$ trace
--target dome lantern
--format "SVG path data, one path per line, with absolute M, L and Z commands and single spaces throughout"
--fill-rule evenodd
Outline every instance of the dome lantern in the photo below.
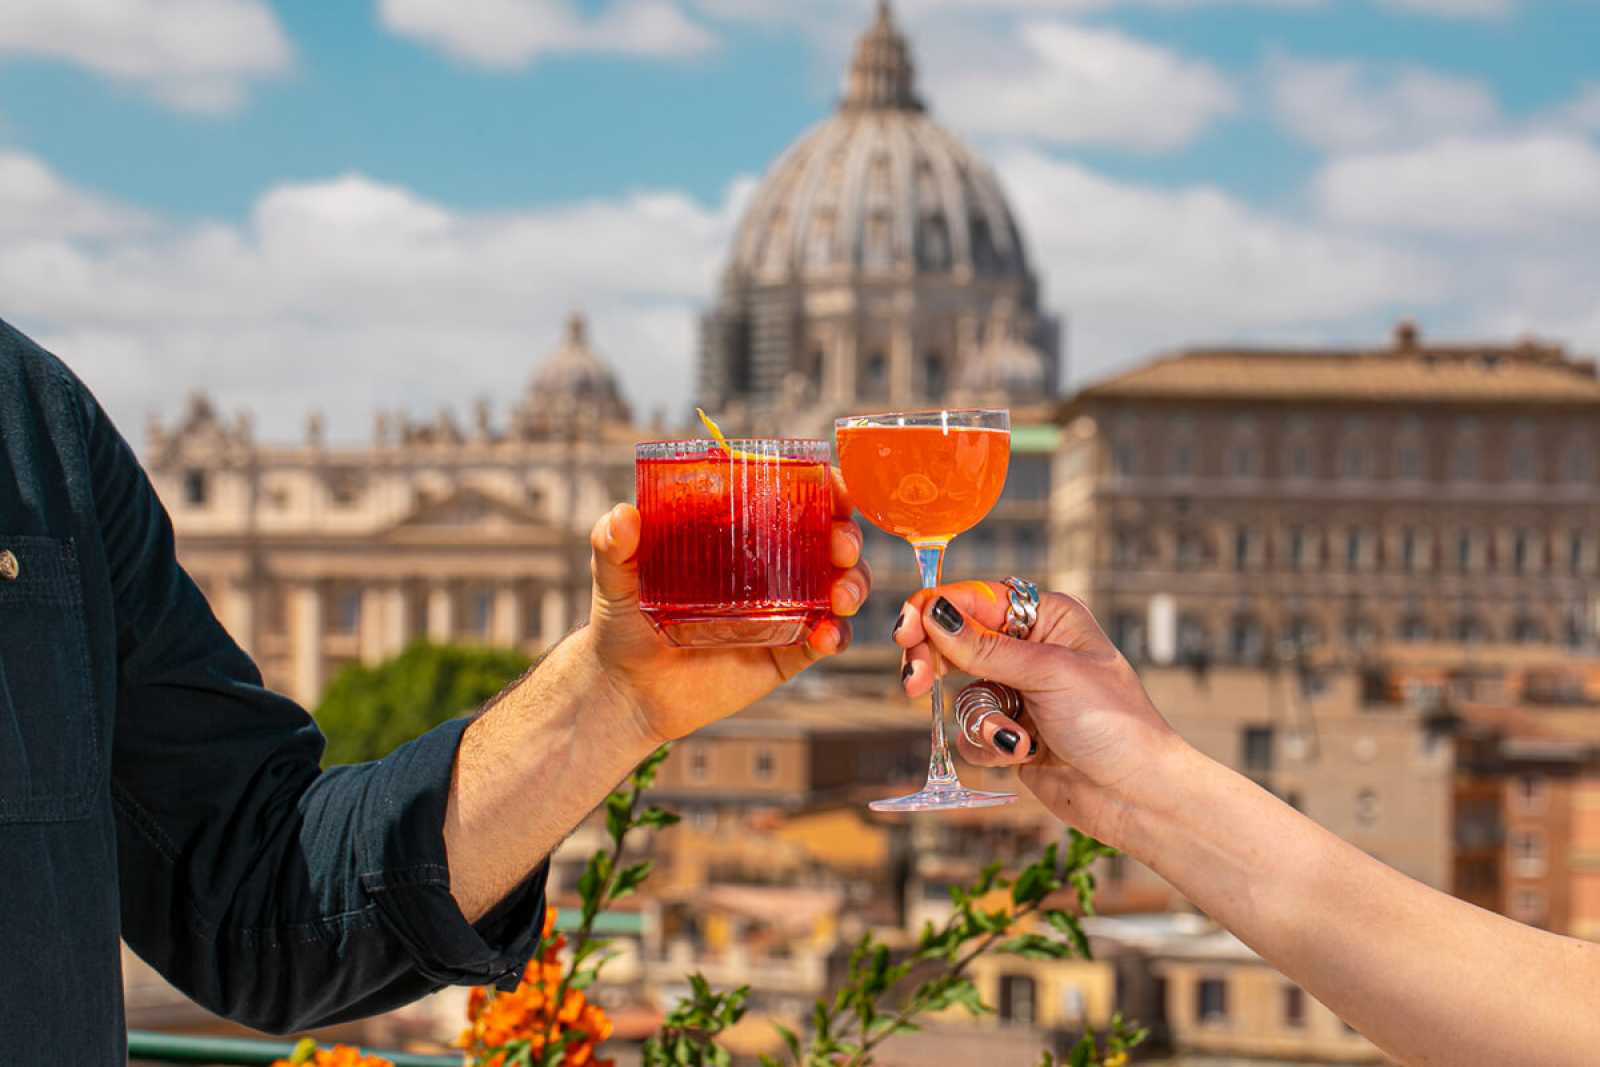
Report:
M 847 77 L 845 96 L 841 102 L 841 111 L 879 109 L 921 111 L 924 107 L 915 92 L 914 69 L 907 41 L 895 25 L 888 0 L 879 0 L 876 21 L 858 41 Z

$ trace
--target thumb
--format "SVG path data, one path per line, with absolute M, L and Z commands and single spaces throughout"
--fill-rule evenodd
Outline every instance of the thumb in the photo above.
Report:
M 639 586 L 637 552 L 640 543 L 641 520 L 639 511 L 630 504 L 618 504 L 596 523 L 591 533 L 592 560 L 591 567 L 597 599 L 609 602 L 629 602 L 637 599 Z
M 1046 669 L 1047 646 L 1014 639 L 990 629 L 975 619 L 967 616 L 947 598 L 939 596 L 924 608 L 923 626 L 927 639 L 948 664 L 965 673 L 1005 684 L 1020 690 L 1035 688 L 1044 680 L 1041 676 Z

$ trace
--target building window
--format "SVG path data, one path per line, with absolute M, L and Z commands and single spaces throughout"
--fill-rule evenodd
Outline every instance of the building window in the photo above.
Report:
M 1179 652 L 1186 658 L 1204 655 L 1210 651 L 1210 641 L 1204 621 L 1196 616 L 1187 614 L 1179 618 L 1177 635 Z
M 1341 459 L 1341 473 L 1343 477 L 1353 479 L 1365 478 L 1368 474 L 1368 453 L 1364 446 L 1357 444 L 1349 444 L 1342 450 Z
M 1481 620 L 1474 616 L 1464 615 L 1456 620 L 1452 633 L 1454 640 L 1463 644 L 1478 644 L 1485 643 L 1488 639 L 1488 628 Z
M 1543 628 L 1537 620 L 1529 616 L 1519 616 L 1513 623 L 1512 634 L 1513 642 L 1520 644 L 1539 644 L 1544 642 L 1545 638 Z
M 1112 449 L 1113 470 L 1114 474 L 1120 477 L 1131 477 L 1136 473 L 1137 463 L 1137 448 L 1131 441 L 1124 439 L 1116 442 Z
M 1355 812 L 1357 824 L 1364 828 L 1371 828 L 1377 824 L 1380 814 L 1380 805 L 1377 793 L 1371 789 L 1363 789 L 1357 794 Z
M 331 620 L 333 631 L 342 634 L 354 634 L 359 630 L 361 610 L 361 592 L 357 589 L 345 589 L 337 592 L 334 598 Z
M 715 810 L 703 808 L 696 808 L 691 811 L 690 819 L 692 827 L 698 831 L 709 832 L 715 829 L 717 821 Z
M 1525 442 L 1520 442 L 1512 446 L 1510 457 L 1510 473 L 1513 480 L 1519 482 L 1527 482 L 1534 481 L 1536 477 L 1536 454 L 1532 445 Z
M 1038 569 L 1044 561 L 1037 529 L 1031 525 L 1019 525 L 1015 531 L 1014 563 L 1019 571 L 1028 572 Z
M 1347 645 L 1359 651 L 1368 649 L 1376 644 L 1378 637 L 1378 626 L 1372 618 L 1362 615 L 1356 615 L 1348 618 L 1345 623 L 1344 630 Z
M 1310 553 L 1309 549 L 1310 539 L 1308 533 L 1303 527 L 1295 526 L 1289 530 L 1287 555 L 1290 566 L 1296 570 L 1303 570 L 1308 569 L 1310 562 Z
M 1538 538 L 1533 532 L 1525 530 L 1516 530 L 1512 540 L 1512 564 L 1515 573 L 1526 574 L 1540 569 Z
M 1374 539 L 1370 531 L 1352 527 L 1346 534 L 1346 562 L 1349 570 L 1367 569 L 1374 563 L 1373 552 Z
M 1300 1029 L 1306 1027 L 1306 1009 L 1304 992 L 1299 986 L 1289 985 L 1284 988 L 1284 1023 L 1287 1028 Z
M 1237 478 L 1252 478 L 1258 474 L 1258 454 L 1254 445 L 1246 443 L 1240 443 L 1234 445 L 1230 452 L 1230 470 L 1232 475 Z
M 754 760 L 754 773 L 756 778 L 760 780 L 768 780 L 773 777 L 775 770 L 775 762 L 774 757 L 770 750 L 757 750 Z
M 1413 444 L 1403 444 L 1398 449 L 1396 455 L 1396 470 L 1399 478 L 1409 480 L 1416 480 L 1422 478 L 1422 453 L 1421 448 Z
M 1198 534 L 1191 531 L 1184 531 L 1179 534 L 1177 548 L 1177 565 L 1179 570 L 1194 570 L 1204 566 L 1207 555 L 1203 538 Z
M 1533 775 L 1519 775 L 1515 781 L 1515 795 L 1518 812 L 1535 813 L 1542 811 L 1545 805 L 1547 787 L 1544 778 Z
M 1118 567 L 1135 567 L 1140 561 L 1141 556 L 1139 535 L 1135 530 L 1120 528 L 1113 531 L 1112 538 L 1112 564 Z
M 709 760 L 707 751 L 704 747 L 696 746 L 689 752 L 689 771 L 690 777 L 696 780 L 702 780 L 707 776 Z
M 1218 1023 L 1227 1021 L 1227 991 L 1226 980 L 1219 978 L 1204 978 L 1198 983 L 1196 1009 L 1198 1019 L 1203 1023 Z
M 208 503 L 209 485 L 207 474 L 204 470 L 187 470 L 183 477 L 183 498 L 186 505 L 193 507 L 203 507 Z
M 1265 638 L 1263 629 L 1258 619 L 1248 614 L 1235 615 L 1231 623 L 1229 646 L 1231 656 L 1236 662 L 1252 664 L 1261 662 L 1265 647 Z
M 1312 454 L 1309 445 L 1304 443 L 1296 443 L 1289 449 L 1287 466 L 1290 478 L 1301 479 L 1308 479 L 1312 477 Z
M 1235 569 L 1241 571 L 1251 569 L 1257 562 L 1258 553 L 1256 549 L 1258 539 L 1255 533 L 1247 527 L 1241 527 L 1236 531 L 1234 548 L 1235 562 Z
M 1542 923 L 1546 917 L 1546 905 L 1544 893 L 1536 890 L 1518 890 L 1512 897 L 1512 918 L 1528 924 L 1535 925 Z
M 1321 644 L 1322 636 L 1320 626 L 1309 616 L 1296 616 L 1290 622 L 1286 636 L 1296 652 L 1303 652 L 1311 650 Z
M 946 362 L 942 354 L 937 352 L 930 352 L 924 356 L 923 362 L 925 395 L 931 399 L 937 399 L 943 396 L 947 386 L 947 369 Z
M 815 398 L 820 397 L 823 390 L 825 366 L 825 354 L 823 349 L 817 348 L 812 351 L 807 370 L 806 379 L 807 390 L 810 397 Z
M 1452 473 L 1455 480 L 1465 482 L 1474 482 L 1478 480 L 1479 474 L 1479 457 L 1477 444 L 1469 442 L 1464 442 L 1457 447 L 1453 457 Z
M 1587 540 L 1583 534 L 1578 532 L 1573 532 L 1569 535 L 1568 544 L 1568 570 L 1575 575 L 1586 573 L 1589 554 Z
M 1036 1016 L 1036 999 L 1037 989 L 1034 979 L 1025 975 L 1001 975 L 998 1016 L 1005 1021 L 1027 1024 L 1034 1023 Z
M 1246 772 L 1253 775 L 1263 775 L 1270 774 L 1274 768 L 1275 754 L 1275 735 L 1273 727 L 1252 726 L 1243 728 L 1241 735 L 1242 747 L 1242 763 Z
M 1595 467 L 1592 446 L 1583 442 L 1574 443 L 1567 451 L 1564 467 L 1565 478 L 1568 482 L 1584 484 L 1594 481 Z
M 1513 832 L 1510 836 L 1510 847 L 1514 874 L 1519 877 L 1539 877 L 1545 873 L 1546 863 L 1543 835 L 1539 831 L 1523 830 Z
M 492 590 L 481 589 L 471 592 L 468 607 L 467 631 L 472 634 L 481 638 L 486 637 L 491 632 L 493 615 L 494 599 Z
M 1458 569 L 1464 573 L 1480 569 L 1484 562 L 1484 553 L 1482 549 L 1482 538 L 1476 532 L 1463 530 L 1459 532 L 1456 545 L 1456 560 Z
M 1185 477 L 1193 475 L 1194 465 L 1193 446 L 1186 442 L 1175 445 L 1172 452 L 1171 469 L 1173 475 Z
M 888 361 L 883 351 L 873 351 L 867 358 L 863 371 L 862 388 L 868 395 L 881 395 L 887 392 L 888 378 Z
M 1426 619 L 1417 615 L 1410 615 L 1403 619 L 1399 628 L 1399 636 L 1401 641 L 1407 643 L 1419 643 L 1431 640 L 1431 628 Z
M 1402 568 L 1407 572 L 1413 573 L 1425 569 L 1422 565 L 1421 536 L 1415 528 L 1407 527 L 1402 530 L 1400 542 L 1400 560 Z

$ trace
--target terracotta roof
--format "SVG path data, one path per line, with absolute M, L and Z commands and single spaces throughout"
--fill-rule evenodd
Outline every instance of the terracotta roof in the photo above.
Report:
M 1515 345 L 1418 345 L 1413 338 L 1384 349 L 1193 349 L 1166 356 L 1081 390 L 1078 399 L 1225 399 L 1390 402 L 1518 403 L 1600 405 L 1600 382 L 1592 362 L 1572 359 L 1561 348 L 1528 341 Z

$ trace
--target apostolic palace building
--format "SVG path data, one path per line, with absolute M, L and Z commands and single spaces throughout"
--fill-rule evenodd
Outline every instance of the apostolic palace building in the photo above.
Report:
M 1162 355 L 1066 396 L 1060 320 L 1045 304 L 1025 233 L 993 171 L 927 111 L 906 42 L 883 3 L 856 48 L 836 110 L 777 158 L 750 200 L 702 319 L 696 398 L 733 433 L 830 434 L 832 418 L 851 411 L 1004 404 L 1014 413 L 1007 493 L 990 518 L 953 545 L 953 576 L 1022 574 L 1085 597 L 1184 735 L 1353 842 L 1423 881 L 1529 922 L 1600 939 L 1600 386 L 1594 365 L 1538 340 L 1435 344 L 1414 323 L 1344 349 L 1196 348 Z M 224 414 L 198 395 L 179 416 L 152 420 L 142 455 L 176 524 L 181 558 L 269 682 L 312 707 L 342 665 L 385 660 L 416 639 L 543 649 L 584 619 L 588 604 L 588 532 L 596 516 L 632 494 L 634 443 L 687 429 L 640 426 L 606 353 L 606 324 L 574 315 L 547 355 L 505 373 L 527 385 L 509 409 L 426 416 L 378 411 L 366 445 L 332 444 L 313 414 L 300 442 L 256 441 L 247 415 Z M 867 815 L 861 801 L 917 777 L 926 761 L 926 716 L 897 695 L 889 623 L 915 582 L 906 545 L 870 531 L 866 551 L 879 584 L 848 655 L 759 706 L 686 740 L 662 771 L 660 795 L 686 815 L 658 868 L 659 902 L 640 902 L 637 983 L 668 988 L 690 968 L 753 987 L 756 1009 L 787 1019 L 819 990 L 845 919 L 916 927 L 984 857 L 1016 859 L 1061 829 L 1032 805 L 898 822 Z M 1021 960 L 982 978 L 1001 1028 L 1103 1025 L 1111 988 L 1182 1050 L 1370 1061 L 1371 1047 L 1200 916 L 1103 926 L 1113 968 L 1126 952 L 1146 961 L 1090 980 Z M 1118 863 L 1103 873 L 1103 908 L 1111 914 L 1184 907 L 1154 877 Z

